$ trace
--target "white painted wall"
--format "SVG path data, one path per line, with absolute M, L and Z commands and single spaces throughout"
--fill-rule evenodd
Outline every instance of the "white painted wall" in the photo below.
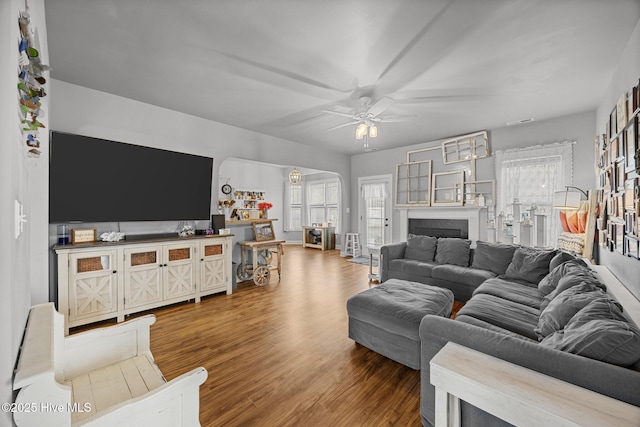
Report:
M 17 76 L 18 58 L 17 49 L 19 38 L 18 20 L 19 12 L 24 9 L 24 1 L 19 0 L 0 1 L 0 51 L 3 59 L 0 63 L 0 267 L 3 279 L 0 283 L 0 334 L 3 344 L 0 349 L 0 401 L 12 403 L 12 376 L 29 309 L 32 303 L 40 301 L 41 295 L 47 295 L 46 280 L 39 287 L 45 292 L 31 292 L 35 282 L 47 277 L 47 246 L 40 243 L 46 240 L 46 223 L 38 222 L 42 215 L 41 210 L 47 211 L 47 196 L 43 200 L 38 184 L 40 177 L 45 174 L 47 162 L 46 157 L 39 159 L 28 159 L 20 130 L 17 101 Z M 45 61 L 48 56 L 43 0 L 29 0 L 32 26 L 38 29 L 39 51 Z M 14 239 L 14 200 L 20 201 L 29 220 L 22 235 Z M 3 411 L 0 415 L 0 425 L 11 425 L 11 414 Z M 46 145 L 46 132 L 42 133 L 42 142 Z
M 349 157 L 335 152 L 319 150 L 306 145 L 264 135 L 129 99 L 89 89 L 53 79 L 51 105 L 51 129 L 105 139 L 206 156 L 214 157 L 212 212 L 216 212 L 220 186 L 219 178 L 221 165 L 229 158 L 237 158 L 269 164 L 312 168 L 336 173 L 342 177 L 342 182 L 347 182 L 351 174 Z M 98 229 L 98 233 L 120 227 L 122 232 L 139 234 L 174 231 L 178 223 L 166 222 L 147 223 L 110 223 L 90 224 Z M 275 186 L 280 186 L 280 197 L 282 197 L 282 174 L 277 176 L 266 168 L 266 173 L 279 183 L 273 184 L 261 179 L 250 186 L 273 187 L 271 192 L 275 196 Z M 51 301 L 55 300 L 56 282 L 52 266 L 50 282 Z M 51 225 L 48 233 L 50 246 L 56 242 L 56 227 Z M 346 208 L 350 202 L 349 188 L 342 188 Z M 48 225 L 47 213 L 43 212 L 38 219 Z M 100 159 L 95 159 L 96 167 L 114 167 L 100 164 Z M 48 186 L 48 175 L 42 185 Z M 53 253 L 50 260 L 53 266 Z
M 584 189 L 593 188 L 594 176 L 593 168 L 594 156 L 595 116 L 594 112 L 587 112 L 574 115 L 516 126 L 489 130 L 490 149 L 494 151 L 549 143 L 574 139 L 577 143 L 574 147 L 574 185 Z M 395 180 L 396 164 L 406 162 L 406 151 L 427 147 L 440 145 L 440 140 L 406 147 L 360 154 L 352 156 L 351 163 L 351 195 L 357 195 L 357 177 L 388 173 L 392 174 Z M 489 157 L 482 159 L 478 159 L 476 165 L 476 179 L 481 180 L 495 178 L 494 157 Z M 397 208 L 393 210 L 393 221 L 392 240 L 396 242 L 404 239 L 400 232 L 400 212 Z M 358 230 L 358 218 L 355 214 L 351 216 L 351 229 Z M 351 205 L 352 212 L 357 212 L 357 201 L 354 196 Z M 441 172 L 442 168 L 434 162 L 434 172 Z M 461 163 L 457 165 L 451 165 L 451 170 L 466 163 Z

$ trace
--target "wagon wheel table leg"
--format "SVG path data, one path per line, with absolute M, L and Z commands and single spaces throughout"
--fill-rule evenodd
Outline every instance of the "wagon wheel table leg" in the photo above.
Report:
M 270 280 L 270 271 L 267 266 L 261 265 L 254 270 L 253 280 L 256 286 L 264 286 L 268 284 Z

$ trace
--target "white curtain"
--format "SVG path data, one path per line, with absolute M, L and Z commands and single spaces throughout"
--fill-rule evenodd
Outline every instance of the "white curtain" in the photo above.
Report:
M 386 185 L 383 183 L 373 183 L 369 184 L 362 184 L 362 198 L 366 199 L 377 198 L 381 198 L 383 199 L 387 197 Z
M 500 150 L 496 152 L 496 160 L 497 198 L 496 213 L 503 212 L 507 216 L 512 214 L 512 205 L 516 198 L 521 204 L 523 211 L 534 205 L 538 207 L 538 214 L 542 208 L 547 216 L 546 244 L 555 247 L 559 233 L 559 214 L 552 209 L 553 192 L 563 190 L 565 186 L 572 185 L 573 172 L 572 155 L 574 142 L 564 142 L 518 149 Z M 515 222 L 520 219 L 514 218 Z

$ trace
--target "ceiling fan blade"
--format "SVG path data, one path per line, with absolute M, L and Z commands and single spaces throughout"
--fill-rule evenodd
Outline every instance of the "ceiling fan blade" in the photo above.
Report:
M 384 97 L 381 99 L 367 110 L 367 114 L 370 114 L 374 116 L 378 116 L 380 114 L 388 108 L 394 103 L 393 99 L 386 97 Z
M 352 114 L 346 113 L 330 110 L 320 110 L 324 113 L 345 117 L 349 118 L 354 119 L 354 115 Z
M 326 129 L 326 131 L 330 131 L 338 129 L 344 127 L 355 125 L 359 123 L 358 121 L 353 121 L 355 122 L 347 123 L 346 123 L 339 125 Z
M 401 122 L 409 122 L 414 120 L 417 116 L 418 115 L 390 115 L 386 116 L 378 117 L 379 121 L 384 122 L 382 123 Z

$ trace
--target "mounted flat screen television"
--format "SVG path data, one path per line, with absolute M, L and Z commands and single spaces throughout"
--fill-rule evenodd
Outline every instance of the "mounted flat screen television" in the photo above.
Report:
M 52 131 L 50 141 L 49 203 L 49 223 L 192 220 L 210 220 L 213 162 L 212 158 L 147 147 L 60 132 Z

